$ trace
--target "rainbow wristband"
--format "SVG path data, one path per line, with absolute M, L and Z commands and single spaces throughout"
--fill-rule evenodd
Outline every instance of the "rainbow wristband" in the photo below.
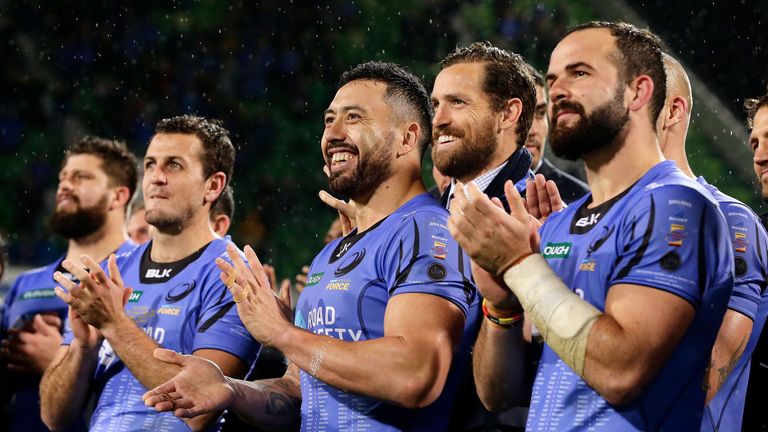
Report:
M 489 312 L 486 299 L 483 299 L 482 306 L 482 310 L 484 315 L 488 320 L 497 325 L 506 328 L 510 328 L 515 326 L 523 317 L 523 313 L 522 311 L 511 316 L 503 317 L 498 317 L 493 315 Z

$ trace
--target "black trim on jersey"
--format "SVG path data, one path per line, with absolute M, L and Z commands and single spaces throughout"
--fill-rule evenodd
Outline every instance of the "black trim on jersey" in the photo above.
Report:
M 202 333 L 206 332 L 209 328 L 225 315 L 235 304 L 233 300 L 224 305 L 212 316 L 202 324 L 199 328 L 197 332 Z
M 343 257 L 352 247 L 356 243 L 364 237 L 369 232 L 375 229 L 389 217 L 389 215 L 373 225 L 365 231 L 361 232 L 354 231 L 346 236 L 339 242 L 330 255 L 328 264 L 332 264 Z
M 377 279 L 367 283 L 361 290 L 358 296 L 357 305 L 357 311 L 358 319 L 362 333 L 365 335 L 366 339 L 370 339 L 370 335 L 365 324 L 363 309 L 362 303 L 365 297 L 366 290 L 378 282 L 385 282 L 381 279 Z
M 142 284 L 155 284 L 167 282 L 193 262 L 199 258 L 211 243 L 209 242 L 192 254 L 175 262 L 163 263 L 157 263 L 151 260 L 151 253 L 152 243 L 149 244 L 142 255 L 139 270 L 139 279 Z M 161 276 L 149 278 L 146 274 L 151 270 L 160 271 Z
M 466 278 L 464 271 L 464 263 L 463 259 L 464 257 L 463 250 L 457 241 L 458 269 L 462 277 L 462 284 L 464 293 L 468 304 L 471 304 L 472 296 L 472 290 L 473 286 L 471 282 Z M 472 277 L 471 273 L 469 277 Z
M 634 184 L 616 196 L 593 208 L 588 207 L 592 202 L 592 194 L 575 213 L 571 221 L 569 232 L 572 234 L 586 234 L 595 226 L 599 223 L 600 218 L 605 216 L 606 213 L 622 198 L 634 187 Z M 588 219 L 594 217 L 598 218 L 593 222 L 586 226 L 576 226 L 577 222 L 583 219 Z
M 630 260 L 625 267 L 621 269 L 617 275 L 617 279 L 622 279 L 628 275 L 634 266 L 636 266 L 642 259 L 646 250 L 647 250 L 653 231 L 655 220 L 655 202 L 653 196 L 650 196 L 651 202 L 649 220 L 646 230 L 643 236 L 642 242 L 635 254 Z
M 698 260 L 697 259 L 700 294 L 703 296 L 706 289 L 707 274 L 706 270 L 705 247 L 706 212 L 704 212 L 701 218 L 699 227 Z
M 420 238 L 419 240 L 419 231 L 415 219 L 412 219 L 414 231 L 413 239 L 414 239 L 411 259 L 406 267 L 401 270 L 400 267 L 403 257 L 403 249 L 402 238 L 400 241 L 399 253 L 398 268 L 396 275 L 396 280 L 394 284 L 390 289 L 390 292 L 406 280 L 418 256 Z

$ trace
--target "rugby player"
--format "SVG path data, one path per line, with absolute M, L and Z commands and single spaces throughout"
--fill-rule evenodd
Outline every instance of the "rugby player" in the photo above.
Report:
M 130 206 L 130 214 L 127 221 L 126 226 L 127 233 L 131 241 L 138 245 L 143 244 L 150 240 L 151 236 L 150 227 L 146 221 L 145 214 L 146 212 L 143 200 L 138 200 Z
M 0 429 L 27 432 L 47 430 L 41 419 L 38 389 L 41 376 L 54 357 L 61 343 L 62 324 L 67 312 L 67 305 L 54 295 L 55 280 L 52 275 L 57 271 L 69 278 L 74 278 L 62 265 L 63 261 L 80 261 L 80 256 L 86 254 L 99 261 L 106 259 L 110 254 L 123 252 L 135 247 L 128 239 L 125 230 L 126 207 L 137 186 L 137 160 L 122 142 L 94 137 L 83 137 L 67 149 L 60 172 L 54 211 L 49 221 L 50 229 L 69 241 L 66 254 L 49 265 L 25 272 L 17 278 L 5 299 L 5 305 L 0 324 L 0 337 L 3 347 L 0 351 L 2 392 L 15 395 L 6 427 Z M 85 430 L 83 422 L 79 420 L 71 427 Z
M 148 410 L 141 401 L 141 394 L 175 376 L 179 368 L 153 358 L 152 351 L 160 346 L 212 360 L 226 375 L 243 377 L 253 362 L 260 347 L 250 336 L 237 315 L 231 295 L 219 280 L 213 260 L 223 255 L 229 242 L 216 235 L 211 228 L 210 209 L 226 186 L 233 170 L 235 151 L 226 131 L 217 121 L 185 115 L 162 120 L 158 123 L 145 155 L 142 185 L 146 208 L 146 220 L 153 228 L 152 240 L 128 253 L 108 259 L 108 274 L 91 259 L 83 255 L 84 267 L 66 259 L 62 265 L 81 280 L 82 284 L 74 284 L 58 272 L 53 276 L 61 286 L 56 288 L 57 295 L 69 305 L 69 331 L 41 383 L 42 418 L 51 429 L 60 429 L 83 410 L 91 392 L 95 392 L 96 402 L 89 430 L 178 430 L 215 428 L 219 412 L 183 422 L 172 415 Z
M 509 215 L 471 185 L 458 187 L 448 226 L 476 263 L 505 279 L 508 303 L 518 300 L 546 342 L 533 390 L 527 430 L 697 430 L 700 426 L 706 397 L 702 385 L 709 356 L 733 286 L 733 256 L 727 226 L 708 190 L 679 170 L 672 161 L 663 161 L 654 126 L 665 101 L 666 80 L 659 39 L 648 31 L 623 23 L 592 22 L 572 29 L 553 50 L 546 79 L 550 90 L 552 127 L 550 145 L 557 156 L 584 160 L 591 193 L 561 212 L 550 215 L 539 232 L 531 228 L 530 218 L 515 187 L 508 181 L 506 191 L 513 214 Z M 484 320 L 486 353 L 475 349 L 474 355 L 489 355 L 511 342 L 515 332 Z M 510 362 L 491 362 L 486 377 L 504 380 Z M 512 310 L 502 309 L 505 315 L 495 317 L 500 323 L 510 322 Z M 478 380 L 478 387 L 500 385 L 498 381 Z

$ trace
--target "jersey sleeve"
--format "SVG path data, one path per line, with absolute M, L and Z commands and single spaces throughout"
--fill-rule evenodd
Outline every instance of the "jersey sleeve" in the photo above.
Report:
M 721 210 L 726 219 L 734 256 L 734 264 L 735 284 L 727 307 L 754 320 L 760 300 L 761 295 L 766 285 L 766 265 L 765 248 L 768 243 L 768 235 L 756 215 L 740 203 L 730 202 L 721 205 Z
M 205 285 L 202 294 L 201 310 L 199 319 L 196 326 L 194 341 L 192 345 L 192 352 L 201 349 L 214 349 L 229 353 L 239 358 L 249 367 L 253 364 L 259 352 L 260 344 L 254 340 L 240 319 L 231 294 L 219 277 L 220 271 L 215 267 L 209 265 L 205 277 L 201 279 Z M 225 256 L 221 257 L 229 260 Z
M 383 263 L 383 271 L 390 296 L 407 293 L 425 293 L 440 296 L 456 304 L 466 317 L 470 306 L 478 293 L 471 279 L 471 269 L 469 259 L 450 234 L 447 227 L 447 217 L 435 212 L 416 212 L 404 218 L 387 241 Z
M 13 303 L 17 294 L 21 278 L 21 276 L 16 278 L 11 288 L 6 295 L 3 303 L 0 307 L 0 342 L 6 338 L 7 332 L 11 325 L 10 320 L 10 314 L 11 306 Z
M 632 204 L 618 228 L 617 245 L 618 255 L 609 285 L 624 283 L 652 287 L 678 295 L 698 308 L 712 268 L 721 271 L 732 271 L 732 258 L 723 219 L 714 203 L 694 188 L 675 185 L 665 185 L 649 191 Z

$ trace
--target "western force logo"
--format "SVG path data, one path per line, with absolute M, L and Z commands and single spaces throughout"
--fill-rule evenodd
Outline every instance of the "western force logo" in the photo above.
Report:
M 591 226 L 597 223 L 598 223 L 599 219 L 601 215 L 600 213 L 596 213 L 588 216 L 583 217 L 579 219 L 578 220 L 575 225 L 578 227 L 586 227 Z
M 561 259 L 566 258 L 569 256 L 572 244 L 569 242 L 562 242 L 560 243 L 549 243 L 543 248 L 542 253 L 543 258 L 555 259 L 553 258 Z
M 149 269 L 148 269 L 145 275 L 146 278 L 153 278 L 157 279 L 162 278 L 166 278 L 170 277 L 172 269 L 168 268 L 169 269 L 155 269 L 151 268 Z
M 340 277 L 345 275 L 351 271 L 359 265 L 363 260 L 367 251 L 363 248 L 361 251 L 357 251 L 353 253 L 352 261 L 347 264 L 342 263 L 337 269 L 334 273 L 334 277 Z

